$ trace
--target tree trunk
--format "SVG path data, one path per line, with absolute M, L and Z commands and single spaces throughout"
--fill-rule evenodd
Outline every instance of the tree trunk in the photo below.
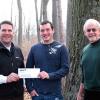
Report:
M 12 13 L 13 9 L 13 0 L 11 2 L 11 21 L 12 23 L 13 12 Z
M 99 8 L 100 6 L 100 1 L 98 0 L 68 0 L 68 8 L 67 25 L 67 40 L 66 42 L 70 50 L 70 71 L 68 76 L 66 76 L 65 90 L 63 91 L 64 95 L 64 100 L 76 100 L 76 95 L 79 88 L 79 87 L 81 80 L 81 72 L 79 64 L 80 60 L 80 57 L 81 51 L 83 47 L 87 42 L 87 41 L 88 40 L 84 39 L 83 30 L 83 25 L 86 19 L 91 18 L 99 19 L 100 20 L 99 16 L 100 14 Z
M 64 37 L 63 32 L 62 19 L 62 15 L 61 4 L 61 0 L 52 0 L 52 20 L 54 27 L 55 31 L 54 35 L 54 39 L 61 42 L 64 42 L 63 38 L 64 40 L 63 35 Z
M 19 0 L 17 0 L 18 9 L 19 13 L 19 19 L 18 32 L 18 43 L 21 48 L 22 42 L 22 12 L 21 1 Z
M 38 41 L 40 42 L 41 41 L 39 33 L 39 26 L 38 13 L 37 4 L 37 0 L 34 0 L 35 6 L 36 18 L 36 20 L 37 32 Z
M 48 19 L 47 16 L 47 9 L 48 1 L 50 0 L 43 0 L 42 3 L 43 1 L 42 5 L 43 4 L 42 8 L 43 6 L 42 10 L 43 8 L 42 12 L 43 10 L 42 16 L 43 14 L 43 20 L 47 20 Z

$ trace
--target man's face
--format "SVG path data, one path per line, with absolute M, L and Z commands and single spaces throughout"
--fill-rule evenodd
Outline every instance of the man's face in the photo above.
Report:
M 13 36 L 13 30 L 11 25 L 7 24 L 3 24 L 1 25 L 0 34 L 0 41 L 5 44 L 10 44 L 12 40 Z
M 100 28 L 99 28 L 95 25 L 91 24 L 89 25 L 88 25 L 84 33 L 85 35 L 91 43 L 96 42 L 99 38 L 100 40 Z
M 54 31 L 51 27 L 49 23 L 42 25 L 40 25 L 40 35 L 43 40 L 44 43 L 48 43 L 52 42 L 53 38 Z

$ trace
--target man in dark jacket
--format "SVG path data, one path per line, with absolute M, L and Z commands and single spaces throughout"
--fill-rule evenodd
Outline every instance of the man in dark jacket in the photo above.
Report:
M 35 45 L 31 48 L 27 61 L 26 67 L 31 68 L 33 68 L 35 65 L 35 68 L 40 68 L 39 78 L 35 79 L 26 79 L 26 84 L 27 88 L 30 93 L 32 97 L 32 100 L 63 100 L 63 98 L 61 92 L 61 78 L 68 74 L 69 70 L 69 59 L 68 55 L 69 55 L 67 50 L 65 46 L 62 44 L 56 41 L 54 41 L 53 36 L 54 32 L 54 28 L 51 22 L 47 21 L 45 21 L 41 23 L 40 28 L 40 35 L 43 41 L 42 42 Z
M 17 75 L 18 71 L 18 68 L 22 68 L 24 67 L 23 56 L 21 51 L 20 48 L 14 46 L 13 42 L 12 44 L 13 34 L 14 36 L 13 29 L 13 24 L 9 21 L 4 21 L 0 23 L 0 100 L 23 100 L 23 94 L 24 90 L 23 85 L 23 80 L 19 78 L 18 73 Z

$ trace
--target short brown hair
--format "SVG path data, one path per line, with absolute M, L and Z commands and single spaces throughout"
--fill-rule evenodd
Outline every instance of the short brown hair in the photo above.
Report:
M 1 25 L 6 24 L 11 25 L 13 29 L 13 25 L 11 21 L 5 21 L 7 20 L 3 21 L 0 23 L 0 28 L 1 30 Z
M 50 21 L 46 20 L 42 22 L 41 21 L 40 25 L 44 25 L 48 23 L 50 24 L 52 31 L 54 28 L 54 27 L 52 23 Z

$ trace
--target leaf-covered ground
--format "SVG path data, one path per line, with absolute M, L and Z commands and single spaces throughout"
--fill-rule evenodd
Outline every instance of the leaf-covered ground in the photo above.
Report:
M 31 98 L 28 92 L 26 91 L 25 90 L 24 96 L 24 100 L 31 100 Z

